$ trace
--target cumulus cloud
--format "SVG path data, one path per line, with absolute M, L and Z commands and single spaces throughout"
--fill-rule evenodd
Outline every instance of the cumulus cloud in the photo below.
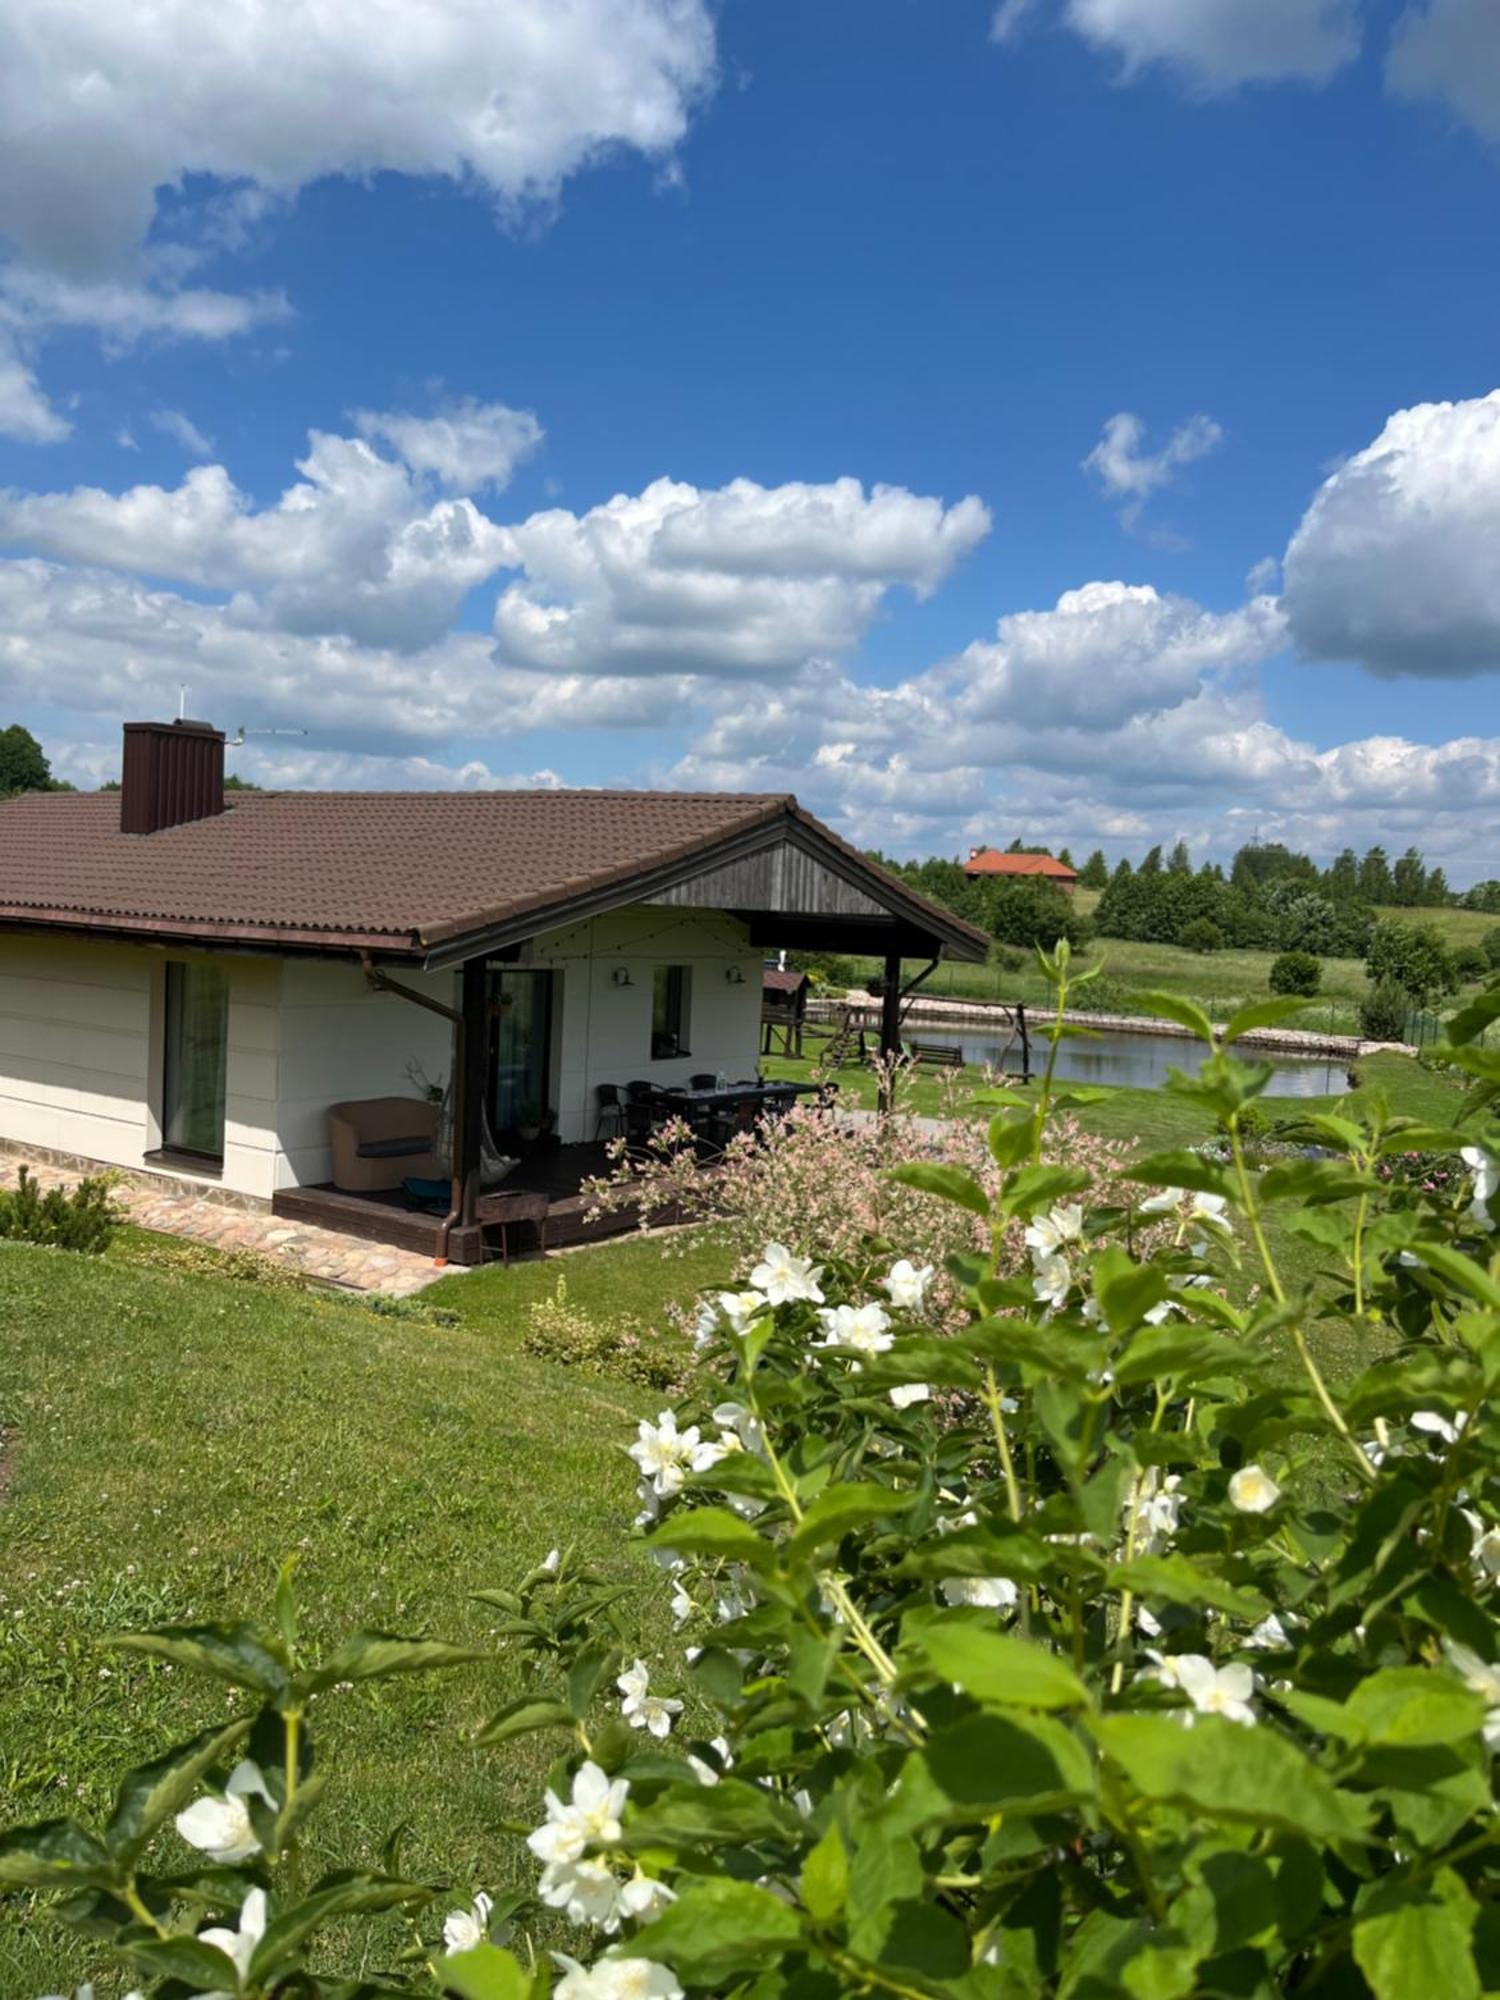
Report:
M 1289 79 L 1324 82 L 1359 52 L 1359 21 L 1355 0 L 1067 0 L 1065 19 L 1092 46 L 1119 57 L 1128 77 L 1153 64 L 1165 65 L 1196 91 L 1215 94 L 1249 83 Z
M 426 417 L 403 412 L 356 411 L 353 418 L 361 436 L 386 442 L 413 471 L 432 476 L 443 488 L 462 493 L 507 486 L 518 464 L 539 447 L 545 434 L 533 413 L 467 398 L 446 403 Z
M 567 176 L 615 146 L 666 156 L 682 138 L 692 108 L 713 83 L 715 53 L 712 21 L 703 0 L 510 0 L 479 7 L 462 0 L 330 0 L 314 9 L 297 0 L 248 0 L 230 9 L 166 0 L 145 10 L 77 0 L 14 0 L 0 14 L 0 228 L 29 264 L 91 279 L 115 270 L 147 239 L 161 192 L 199 174 L 285 196 L 321 176 L 391 172 L 450 178 L 507 203 L 550 199 Z
M 71 434 L 72 424 L 56 410 L 42 388 L 33 369 L 0 325 L 0 434 L 23 443 L 44 444 L 59 442 Z
M 153 428 L 177 442 L 191 457 L 206 458 L 212 454 L 215 443 L 184 412 L 171 408 L 159 408 L 149 413 L 147 420 Z
M 1500 569 L 1494 558 L 1500 531 L 1500 390 L 1477 400 L 1419 405 L 1393 414 L 1377 438 L 1335 471 L 1318 491 L 1285 553 L 1283 603 L 1297 647 L 1311 659 L 1353 660 L 1382 675 L 1466 676 L 1500 669 Z
M 1492 0 L 1413 0 L 1395 26 L 1387 63 L 1387 77 L 1390 88 L 1404 95 L 1439 100 L 1487 139 L 1500 140 L 1500 41 Z
M 937 499 L 846 478 L 820 485 L 794 482 L 770 489 L 744 479 L 712 492 L 662 478 L 637 495 L 619 495 L 581 515 L 560 509 L 543 511 L 507 531 L 516 563 L 526 574 L 501 594 L 493 621 L 499 659 L 540 670 L 774 678 L 794 672 L 811 658 L 846 654 L 863 636 L 890 590 L 900 585 L 926 597 L 990 529 L 989 511 L 973 495 L 950 507 Z
M 1136 528 L 1146 503 L 1153 494 L 1172 483 L 1180 469 L 1208 455 L 1223 441 L 1223 429 L 1214 419 L 1200 412 L 1175 428 L 1156 452 L 1145 449 L 1146 427 L 1139 415 L 1120 411 L 1106 421 L 1099 440 L 1083 462 L 1084 469 L 1095 474 L 1107 496 L 1122 502 L 1120 520 L 1128 529 Z

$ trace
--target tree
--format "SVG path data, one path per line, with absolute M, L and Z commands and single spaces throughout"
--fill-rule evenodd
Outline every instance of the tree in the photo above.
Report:
M 36 738 L 23 725 L 13 724 L 0 731 L 0 798 L 21 793 L 55 789 L 48 760 Z
M 1410 847 L 1396 862 L 1392 873 L 1395 902 L 1405 908 L 1418 907 L 1425 901 L 1426 871 L 1421 854 L 1415 847 Z
M 1441 995 L 1456 989 L 1458 979 L 1438 928 L 1429 923 L 1415 925 L 1388 921 L 1376 925 L 1364 960 L 1373 985 L 1398 985 L 1417 1005 L 1426 1005 Z
M 1076 911 L 1071 898 L 1045 878 L 1021 877 L 1008 879 L 1000 878 L 993 884 L 989 918 L 992 935 L 1002 944 L 1025 946 L 1039 944 L 1049 948 L 1065 936 L 1073 945 L 1084 945 L 1094 930 L 1090 920 Z
M 1359 867 L 1359 894 L 1362 900 L 1373 905 L 1389 904 L 1393 897 L 1393 884 L 1388 859 L 1383 848 L 1376 844 L 1367 852 Z
M 1289 950 L 1277 955 L 1269 969 L 1268 982 L 1272 994 L 1312 997 L 1319 991 L 1322 969 L 1320 960 L 1314 955 L 1304 951 Z
M 1359 893 L 1359 864 L 1353 849 L 1346 847 L 1336 858 L 1328 871 L 1325 883 L 1326 892 L 1335 900 L 1346 901 L 1355 899 Z
M 1445 907 L 1451 903 L 1453 899 L 1447 883 L 1444 870 L 1439 865 L 1429 872 L 1426 880 L 1424 900 L 1429 907 Z
M 1151 848 L 1143 859 L 1140 871 L 1141 875 L 1152 875 L 1159 874 L 1163 869 L 1162 850 L 1159 844 Z
M 1173 846 L 1167 865 L 1170 872 L 1182 874 L 1192 872 L 1189 850 L 1185 841 L 1179 838 Z
M 1056 858 L 1060 864 L 1071 869 L 1075 867 L 1069 847 L 1065 845 L 1059 849 Z
M 1107 885 L 1109 878 L 1108 866 L 1103 850 L 1096 848 L 1089 856 L 1079 876 L 1080 885 L 1092 890 L 1101 890 Z

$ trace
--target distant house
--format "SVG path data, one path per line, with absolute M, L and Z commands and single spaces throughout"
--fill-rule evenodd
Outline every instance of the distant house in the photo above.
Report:
M 553 790 L 450 793 L 225 792 L 223 734 L 200 723 L 126 725 L 122 790 L 114 793 L 25 795 L 0 804 L 0 1144 L 155 1173 L 415 1248 L 427 1240 L 401 1205 L 413 1182 L 441 1181 L 453 1211 L 425 1227 L 456 1260 L 481 1254 L 476 1211 L 486 1130 L 588 1149 L 621 1090 L 670 1095 L 702 1076 L 754 1081 L 766 999 L 762 964 L 769 948 L 875 954 L 899 989 L 902 960 L 983 959 L 989 940 L 855 851 L 787 796 Z M 452 1147 L 436 1145 L 426 1085 L 449 1085 Z M 899 1014 L 891 1002 L 885 1039 L 899 1047 Z
M 1066 893 L 1072 893 L 1079 879 L 1076 871 L 1047 854 L 1002 852 L 990 847 L 971 848 L 968 859 L 963 865 L 965 873 L 971 880 L 998 876 L 1013 878 L 1045 878 Z

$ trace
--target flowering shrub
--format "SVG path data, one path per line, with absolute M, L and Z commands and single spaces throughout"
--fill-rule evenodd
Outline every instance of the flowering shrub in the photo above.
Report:
M 565 1276 L 559 1276 L 554 1292 L 530 1306 L 520 1338 L 523 1351 L 592 1376 L 615 1375 L 661 1391 L 680 1389 L 685 1371 L 682 1356 L 672 1351 L 665 1340 L 628 1319 L 585 1310 L 569 1302 Z
M 243 1688 L 252 1710 L 130 1775 L 107 1828 L 51 1822 L 0 1839 L 0 1884 L 49 1891 L 164 1996 L 455 1994 L 473 1999 L 830 2000 L 841 1994 L 992 2000 L 1318 1995 L 1473 2000 L 1498 1986 L 1491 1753 L 1500 1746 L 1500 1428 L 1490 1400 L 1500 1369 L 1500 1057 L 1475 1039 L 1500 1013 L 1500 984 L 1451 1023 L 1449 1056 L 1475 1080 L 1460 1131 L 1318 1115 L 1326 1157 L 1248 1167 L 1237 1120 L 1271 1073 L 1234 1053 L 1241 1034 L 1290 1010 L 1274 1000 L 1237 1015 L 1196 1077 L 1171 1086 L 1226 1122 L 1229 1161 L 1173 1152 L 1131 1166 L 1127 1207 L 1161 1234 L 1150 1258 L 1131 1253 L 1138 1221 L 1094 1206 L 1086 1170 L 1047 1157 L 1050 1075 L 1036 1103 L 999 1109 L 987 1135 L 992 1175 L 929 1157 L 893 1169 L 904 1194 L 973 1219 L 949 1273 L 967 1308 L 962 1329 L 939 1336 L 929 1261 L 768 1243 L 741 1288 L 705 1301 L 699 1328 L 711 1394 L 639 1425 L 640 1536 L 667 1573 L 681 1663 L 660 1666 L 616 1652 L 613 1588 L 555 1551 L 514 1589 L 484 1593 L 531 1664 L 530 1686 L 480 1734 L 488 1747 L 546 1732 L 558 1749 L 528 1842 L 536 1896 L 422 1914 L 432 1890 L 382 1871 L 300 1882 L 297 1837 L 320 1784 L 305 1737 L 308 1703 L 329 1685 L 468 1658 L 449 1647 L 363 1635 L 316 1664 L 302 1659 L 287 1582 L 274 1634 L 239 1625 L 173 1629 L 127 1642 Z M 313 1969 L 321 1927 L 388 1907 L 409 1911 L 414 1944 L 395 1964 L 347 1978 Z M 1387 1204 L 1380 1162 L 1413 1150 L 1461 1153 L 1466 1183 Z M 1369 1369 L 1335 1386 L 1322 1373 L 1309 1334 L 1327 1320 L 1368 1336 Z M 1319 1253 L 1308 1287 L 1289 1285 L 1266 1233 L 1273 1212 Z M 203 1865 L 168 1875 L 149 1867 L 155 1835 L 172 1817 Z M 567 1951 L 536 1948 L 539 1915 L 574 1928 Z M 1212 1042 L 1197 1009 L 1156 999 Z

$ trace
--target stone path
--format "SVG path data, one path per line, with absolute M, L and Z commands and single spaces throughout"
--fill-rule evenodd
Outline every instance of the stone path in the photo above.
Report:
M 116 1199 L 132 1223 L 144 1228 L 196 1241 L 224 1250 L 242 1251 L 291 1268 L 314 1280 L 350 1289 L 403 1297 L 421 1290 L 446 1273 L 425 1256 L 311 1226 L 287 1222 L 262 1209 L 244 1207 L 206 1197 L 189 1186 L 176 1186 L 162 1178 L 118 1173 Z M 14 1186 L 19 1166 L 26 1165 L 44 1187 L 75 1184 L 81 1171 L 20 1153 L 0 1153 L 0 1186 Z

